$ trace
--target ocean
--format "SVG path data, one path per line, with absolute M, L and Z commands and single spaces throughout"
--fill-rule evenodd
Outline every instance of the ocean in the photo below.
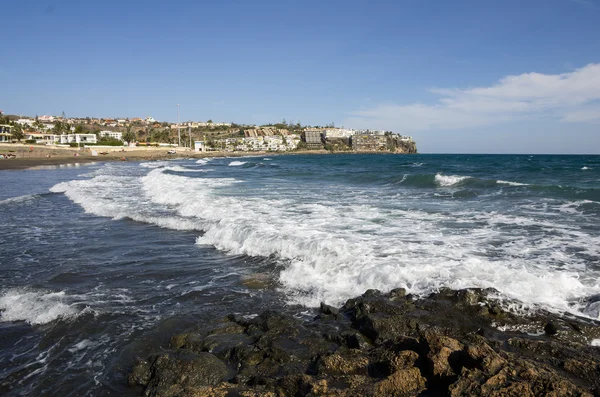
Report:
M 516 155 L 341 155 L 275 156 L 136 162 L 113 162 L 0 172 L 0 395 L 110 396 L 137 395 L 126 384 L 126 375 L 137 358 L 167 347 L 171 335 L 232 313 L 251 317 L 270 307 L 286 311 L 299 318 L 310 318 L 321 301 L 335 306 L 372 288 L 388 291 L 399 286 L 419 297 L 443 288 L 493 287 L 505 308 L 526 313 L 540 309 L 596 319 L 600 318 L 600 156 Z

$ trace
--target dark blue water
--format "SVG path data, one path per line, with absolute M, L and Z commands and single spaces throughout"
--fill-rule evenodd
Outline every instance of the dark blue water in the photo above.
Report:
M 226 158 L 145 163 L 111 163 L 40 170 L 0 171 L 0 221 L 0 395 L 123 395 L 131 392 L 123 380 L 133 361 L 166 344 L 172 334 L 231 312 L 250 316 L 268 307 L 284 308 L 298 315 L 323 301 L 336 305 L 370 288 L 389 289 L 401 286 L 416 294 L 424 295 L 442 287 L 494 287 L 506 304 L 516 310 L 545 309 L 598 318 L 600 305 L 587 300 L 600 292 L 600 156 L 361 155 Z

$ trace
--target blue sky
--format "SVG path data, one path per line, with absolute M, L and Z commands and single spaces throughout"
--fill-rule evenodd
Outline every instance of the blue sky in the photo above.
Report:
M 415 137 L 421 152 L 515 153 L 600 153 L 600 0 L 491 0 L 453 1 L 408 0 L 388 1 L 259 1 L 224 0 L 204 1 L 7 1 L 2 5 L 3 37 L 3 60 L 0 64 L 0 109 L 9 114 L 87 116 L 110 117 L 153 117 L 160 120 L 176 121 L 179 102 L 182 120 L 208 120 L 258 124 L 287 119 L 313 125 L 335 122 L 336 126 L 388 129 Z

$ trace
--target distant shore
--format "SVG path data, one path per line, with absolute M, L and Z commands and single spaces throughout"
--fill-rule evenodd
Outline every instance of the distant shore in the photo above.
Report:
M 288 152 L 196 152 L 188 150 L 175 149 L 176 154 L 168 154 L 169 148 L 140 150 L 136 148 L 126 148 L 122 151 L 111 151 L 104 155 L 100 154 L 93 156 L 90 149 L 79 150 L 72 148 L 63 148 L 50 146 L 24 145 L 16 145 L 0 145 L 0 154 L 14 154 L 17 158 L 5 159 L 0 159 L 0 170 L 15 170 L 36 169 L 71 164 L 85 164 L 97 162 L 116 161 L 145 161 L 186 158 L 227 157 L 262 156 L 269 156 L 289 154 L 328 154 L 331 152 L 324 150 L 311 150 Z M 99 153 L 104 149 L 97 149 Z

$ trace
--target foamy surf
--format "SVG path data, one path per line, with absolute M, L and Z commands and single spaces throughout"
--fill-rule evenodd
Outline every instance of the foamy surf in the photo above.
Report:
M 59 319 L 69 318 L 75 316 L 79 311 L 68 304 L 64 303 L 65 295 L 64 291 L 57 292 L 32 291 L 20 289 L 12 289 L 2 293 L 0 297 L 0 321 L 8 322 L 23 321 L 33 325 L 37 325 L 46 324 Z
M 22 203 L 32 201 L 40 197 L 40 195 L 34 194 L 30 195 L 27 195 L 9 198 L 1 200 L 0 201 L 0 205 L 6 205 L 11 204 Z
M 434 179 L 436 183 L 440 186 L 444 187 L 453 186 L 459 184 L 459 183 L 468 179 L 472 177 L 468 176 L 448 175 L 443 175 L 439 173 L 437 174 L 436 174 Z
M 529 186 L 529 184 L 516 182 L 500 180 L 497 180 L 496 183 L 499 184 L 507 185 L 512 186 Z
M 233 161 L 229 163 L 228 166 L 232 167 L 236 166 L 240 166 L 245 164 L 248 162 L 242 161 Z
M 417 295 L 425 295 L 444 287 L 459 289 L 469 287 L 496 288 L 508 299 L 517 300 L 530 307 L 594 316 L 594 312 L 577 303 L 586 297 L 599 293 L 598 272 L 585 270 L 585 262 L 579 253 L 595 257 L 600 255 L 600 238 L 558 221 L 530 215 L 477 210 L 430 212 L 402 207 L 409 203 L 420 205 L 420 199 L 403 198 L 400 207 L 356 187 L 341 188 L 324 200 L 323 195 L 328 193 L 318 186 L 305 185 L 299 200 L 297 189 L 281 180 L 273 191 L 258 183 L 255 188 L 244 185 L 247 193 L 240 196 L 235 186 L 240 181 L 235 178 L 205 178 L 202 174 L 174 175 L 167 172 L 169 167 L 150 170 L 146 175 L 122 179 L 96 177 L 89 181 L 74 181 L 54 187 L 52 191 L 62 191 L 88 211 L 100 216 L 125 217 L 170 228 L 203 230 L 204 234 L 197 238 L 197 244 L 213 246 L 229 254 L 256 257 L 276 257 L 285 265 L 279 275 L 279 281 L 290 303 L 316 307 L 321 301 L 336 305 L 371 288 L 383 290 L 402 287 Z M 455 186 L 472 177 L 437 173 L 434 179 L 438 186 Z M 502 184 L 520 186 L 519 182 L 511 182 L 499 179 L 487 179 Z M 566 209 L 555 204 L 553 210 L 558 214 Z M 238 177 L 235 173 L 229 173 L 221 167 L 222 174 Z M 106 191 L 99 194 L 97 188 L 101 183 Z M 245 161 L 233 161 L 228 164 L 242 165 Z M 469 227 L 456 228 L 458 223 Z

